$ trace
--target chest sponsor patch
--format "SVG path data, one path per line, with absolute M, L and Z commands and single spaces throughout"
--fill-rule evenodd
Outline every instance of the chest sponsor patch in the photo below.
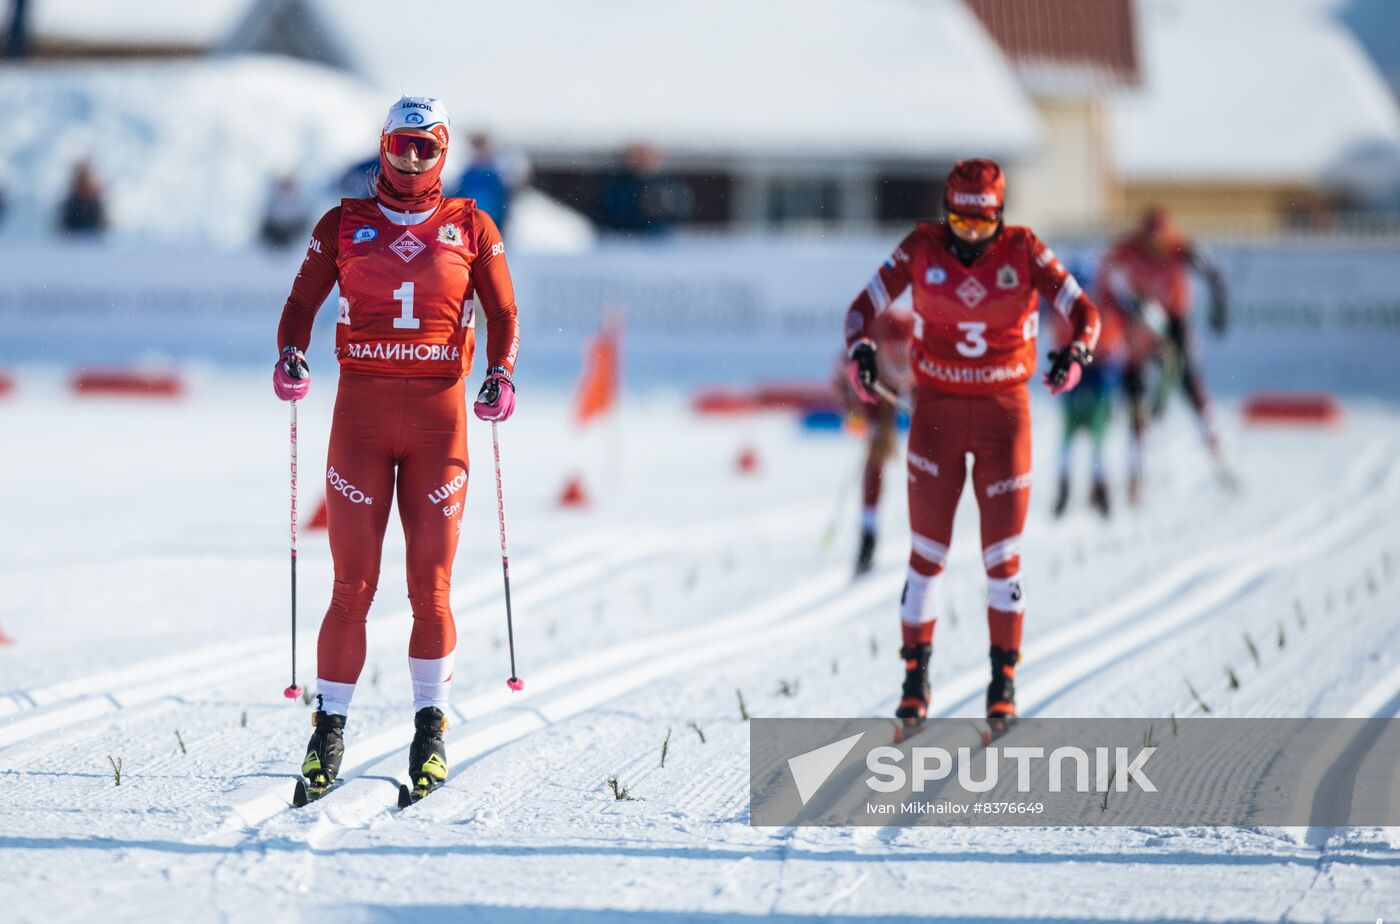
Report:
M 440 227 L 437 238 L 438 242 L 451 246 L 461 247 L 463 240 L 461 229 L 454 223 L 447 223 Z
M 405 262 L 409 262 L 421 252 L 426 246 L 409 231 L 404 231 L 402 235 L 390 245 L 390 249 L 400 256 Z
M 988 293 L 985 287 L 975 277 L 969 276 L 955 290 L 958 297 L 968 308 L 974 308 L 983 301 Z
M 374 228 L 367 225 L 358 227 L 354 232 L 352 240 L 356 244 L 368 242 L 376 239 L 378 235 L 378 231 Z
M 931 266 L 926 269 L 924 280 L 926 285 L 941 285 L 947 280 L 947 271 L 941 266 Z
M 1005 264 L 998 271 L 996 280 L 996 284 L 999 289 L 1016 289 L 1019 285 L 1019 276 L 1015 268 L 1009 264 Z

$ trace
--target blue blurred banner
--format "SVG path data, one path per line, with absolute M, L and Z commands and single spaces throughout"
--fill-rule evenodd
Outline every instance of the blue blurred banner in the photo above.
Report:
M 678 241 L 659 246 L 608 244 L 582 256 L 512 254 L 522 327 L 521 374 L 539 382 L 568 383 L 578 373 L 583 342 L 609 311 L 623 317 L 623 379 L 629 387 L 690 386 L 701 382 L 828 378 L 839 349 L 844 310 L 892 245 L 886 238 L 863 237 L 817 242 L 765 239 Z M 0 363 L 128 363 L 149 360 L 255 365 L 272 361 L 278 315 L 300 261 L 300 252 L 182 250 L 156 244 L 108 246 L 56 243 L 10 246 L 0 287 Z M 1256 388 L 1312 388 L 1398 398 L 1400 382 L 1391 365 L 1400 345 L 1400 255 L 1394 245 L 1316 243 L 1213 246 L 1230 288 L 1233 324 L 1226 338 L 1198 337 L 1212 389 L 1229 394 Z M 311 351 L 313 364 L 330 363 L 334 312 L 323 308 Z M 1082 263 L 1095 257 L 1093 248 L 1061 248 Z M 1198 298 L 1197 325 L 1203 327 L 1205 302 Z

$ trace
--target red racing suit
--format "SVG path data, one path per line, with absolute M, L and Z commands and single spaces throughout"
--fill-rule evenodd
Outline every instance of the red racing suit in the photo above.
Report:
M 406 540 L 408 596 L 414 617 L 409 652 L 416 705 L 445 705 L 457 635 L 449 601 L 451 576 L 469 470 L 463 376 L 470 373 L 475 343 L 473 296 L 487 319 L 489 365 L 513 369 L 518 348 L 518 328 L 513 290 L 499 232 L 491 218 L 467 199 L 447 199 L 418 223 L 399 224 L 373 199 L 345 199 L 317 223 L 277 331 L 280 347 L 307 348 L 314 317 L 333 285 L 339 285 L 336 350 L 341 372 L 327 460 L 328 527 L 335 572 L 331 598 L 318 642 L 318 684 L 326 711 L 344 711 L 365 661 L 365 622 L 378 582 L 382 544 L 392 498 L 396 495 Z
M 867 337 L 879 315 L 908 288 L 912 288 L 914 325 L 911 354 L 915 385 L 907 464 L 912 548 L 901 611 L 906 646 L 931 640 L 938 613 L 937 584 L 946 564 L 955 513 L 972 458 L 972 479 L 979 507 L 992 643 L 1009 651 L 1019 650 L 1025 598 L 1019 577 L 1020 539 L 1028 506 L 1031 481 L 1031 431 L 1027 383 L 1037 367 L 1038 299 L 1043 296 L 1071 325 L 1074 339 L 1091 351 L 1099 338 L 1099 313 L 1055 255 L 1026 227 L 1008 226 L 967 266 L 955 254 L 944 222 L 922 222 L 902 240 L 849 308 L 846 326 L 847 348 Z

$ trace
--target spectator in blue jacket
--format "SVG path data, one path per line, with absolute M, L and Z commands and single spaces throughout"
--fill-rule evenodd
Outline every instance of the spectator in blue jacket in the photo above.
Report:
M 484 134 L 476 134 L 470 137 L 470 163 L 460 178 L 454 196 L 474 199 L 478 208 L 490 215 L 500 229 L 506 228 L 512 190 L 499 159 L 488 136 Z

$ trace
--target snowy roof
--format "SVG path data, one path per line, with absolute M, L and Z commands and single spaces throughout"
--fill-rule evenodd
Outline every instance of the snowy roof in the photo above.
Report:
M 709 0 L 705 3 L 657 3 L 646 0 L 522 0 L 485 4 L 422 0 L 414 8 L 415 29 L 386 16 L 379 0 L 260 0 L 229 41 L 230 50 L 285 50 L 298 43 L 394 92 L 443 96 L 459 127 L 481 128 L 534 151 L 606 151 L 640 139 L 690 154 L 928 159 L 982 154 L 1013 157 L 1030 151 L 1037 139 L 1037 117 L 998 49 L 959 0 L 764 0 Z M 299 23 L 305 40 L 284 35 L 289 16 Z M 425 47 L 425 30 L 439 41 L 433 51 Z
M 1334 174 L 1359 153 L 1400 144 L 1400 115 L 1385 83 L 1351 34 L 1330 17 L 1332 4 L 1321 0 L 1140 0 L 1144 77 L 1142 90 L 1125 93 L 1114 102 L 1111 135 L 1115 162 L 1129 179 L 1312 182 Z
M 238 18 L 246 12 L 253 0 L 141 0 L 137 2 L 114 2 L 110 0 L 40 0 L 31 4 L 30 25 L 33 35 L 40 41 L 58 41 L 94 45 L 213 47 L 219 43 Z

